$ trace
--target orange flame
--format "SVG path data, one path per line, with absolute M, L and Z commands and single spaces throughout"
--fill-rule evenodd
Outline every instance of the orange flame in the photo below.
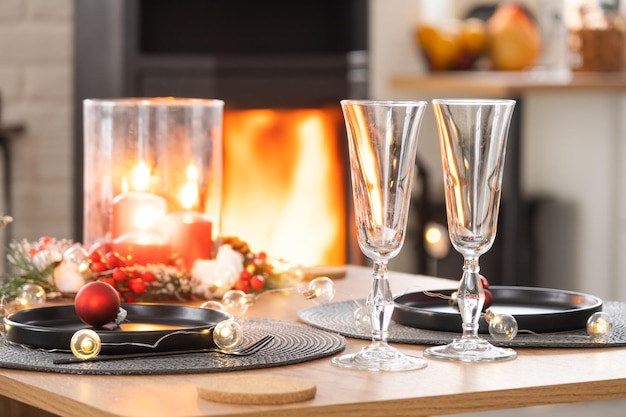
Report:
M 194 164 L 190 163 L 187 168 L 186 173 L 187 181 L 183 186 L 180 193 L 179 197 L 181 205 L 184 209 L 189 210 L 197 206 L 199 201 L 199 188 L 198 186 L 199 174 L 198 170 Z

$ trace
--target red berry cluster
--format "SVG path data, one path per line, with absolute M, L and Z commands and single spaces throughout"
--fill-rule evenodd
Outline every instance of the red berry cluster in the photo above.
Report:
M 112 250 L 110 245 L 101 245 L 90 250 L 89 257 L 92 271 L 99 281 L 107 283 L 117 290 L 122 300 L 126 302 L 135 302 L 137 297 L 145 292 L 147 288 L 156 278 L 155 273 L 145 268 L 127 267 L 124 258 Z
M 234 289 L 242 291 L 245 293 L 255 292 L 260 292 L 264 290 L 269 279 L 273 273 L 271 265 L 267 261 L 267 254 L 264 252 L 260 252 L 255 254 L 251 253 L 247 254 L 243 269 L 234 285 Z

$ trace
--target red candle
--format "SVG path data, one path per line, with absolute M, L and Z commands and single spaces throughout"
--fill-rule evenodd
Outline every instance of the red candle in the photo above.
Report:
M 153 230 L 157 220 L 165 214 L 167 209 L 167 203 L 165 199 L 154 194 L 138 192 L 129 192 L 118 195 L 113 199 L 112 212 L 112 239 L 115 239 L 127 233 L 140 232 L 145 232 Z
M 190 271 L 196 259 L 210 259 L 212 251 L 212 224 L 208 217 L 202 213 L 189 211 L 190 212 L 176 212 L 165 215 L 159 222 L 159 231 L 169 246 L 174 257 L 180 257 L 183 266 Z
M 126 261 L 126 265 L 133 265 L 137 264 L 141 265 L 154 264 L 167 264 L 169 260 L 169 247 L 159 234 L 148 232 L 131 232 L 123 235 L 113 240 L 112 245 L 112 249 L 116 252 Z

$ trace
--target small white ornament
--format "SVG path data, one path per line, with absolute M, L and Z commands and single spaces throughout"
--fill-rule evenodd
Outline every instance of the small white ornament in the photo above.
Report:
M 228 291 L 232 288 L 238 276 L 230 265 L 224 265 L 212 260 L 196 260 L 191 271 L 193 286 L 193 293 L 208 299 L 213 298 L 220 298 Z
M 78 291 L 85 283 L 83 275 L 77 269 L 76 265 L 70 263 L 62 262 L 54 269 L 54 280 L 56 288 L 61 292 L 66 293 L 73 293 Z

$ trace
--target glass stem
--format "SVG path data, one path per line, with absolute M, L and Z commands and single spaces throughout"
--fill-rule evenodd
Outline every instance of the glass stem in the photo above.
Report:
M 466 256 L 464 260 L 463 273 L 460 283 L 457 295 L 457 300 L 463 323 L 462 327 L 463 331 L 463 338 L 474 338 L 478 337 L 479 321 L 485 298 L 479 273 L 480 271 L 479 261 L 477 256 Z
M 371 290 L 367 302 L 367 306 L 370 312 L 372 331 L 372 343 L 387 344 L 388 330 L 394 308 L 394 302 L 392 293 L 390 288 L 387 271 L 387 260 L 375 261 L 373 268 L 373 277 Z

